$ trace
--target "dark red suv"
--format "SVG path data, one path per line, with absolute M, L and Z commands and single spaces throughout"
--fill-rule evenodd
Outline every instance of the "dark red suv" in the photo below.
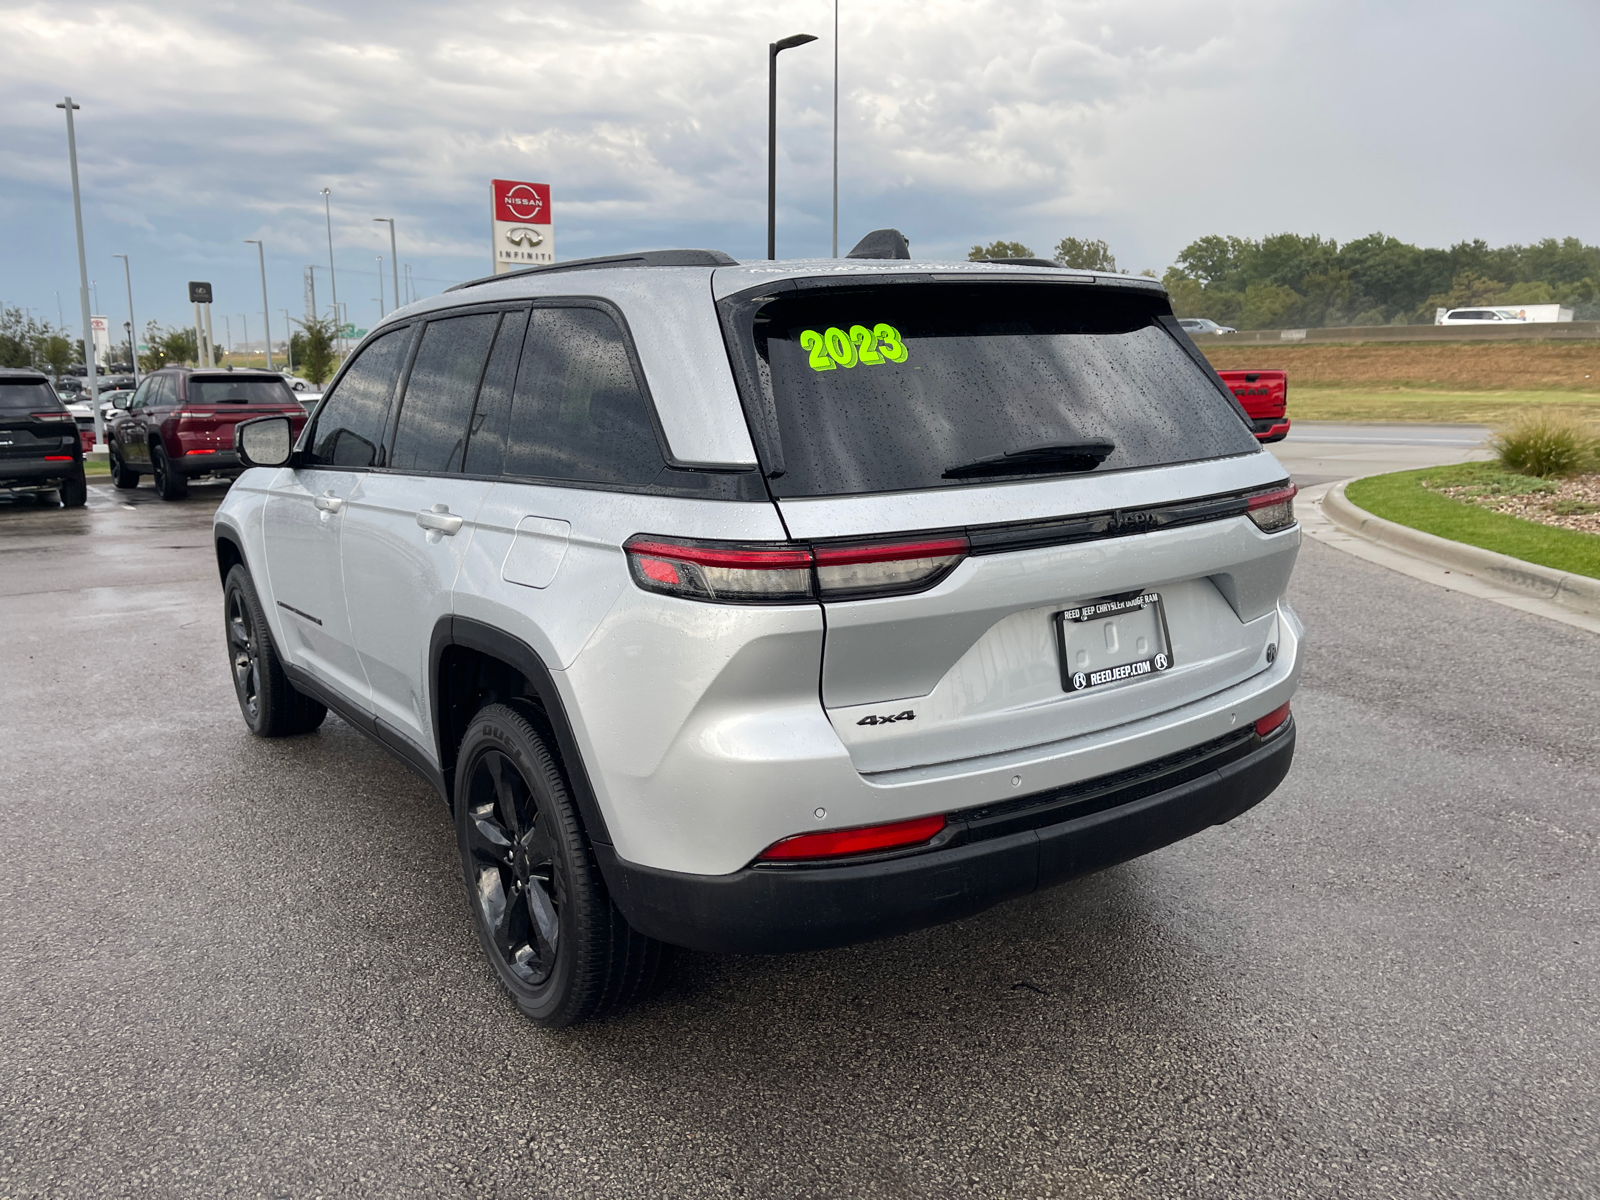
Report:
M 128 401 L 126 408 L 117 410 L 106 431 L 113 484 L 120 489 L 137 488 L 141 474 L 152 473 L 159 496 L 168 501 L 186 496 L 190 477 L 209 474 L 231 479 L 243 471 L 233 447 L 234 426 L 242 420 L 271 415 L 289 415 L 293 437 L 297 437 L 308 415 L 279 375 L 262 371 L 236 371 L 167 367 L 146 377 Z

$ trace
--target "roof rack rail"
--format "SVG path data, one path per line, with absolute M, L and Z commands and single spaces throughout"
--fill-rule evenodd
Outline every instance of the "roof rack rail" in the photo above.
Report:
M 1036 267 L 1043 267 L 1060 269 L 1065 265 L 1057 261 L 1031 257 L 996 258 L 992 257 L 979 260 L 983 262 L 1004 265 Z
M 450 287 L 445 291 L 452 292 L 525 274 L 542 274 L 552 272 L 618 267 L 693 266 L 697 267 L 738 265 L 738 261 L 720 251 L 697 249 L 669 249 L 573 260 L 541 267 L 530 267 L 471 280 Z

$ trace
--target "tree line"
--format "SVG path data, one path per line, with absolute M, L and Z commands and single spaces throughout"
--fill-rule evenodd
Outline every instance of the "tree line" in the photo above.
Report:
M 81 374 L 85 360 L 83 341 L 18 307 L 0 304 L 0 367 L 34 368 L 59 377 L 76 365 Z M 328 318 L 296 322 L 302 327 L 291 334 L 290 351 L 297 370 L 318 385 L 331 376 L 338 365 L 334 325 Z M 138 359 L 141 371 L 152 371 L 169 364 L 197 364 L 200 357 L 194 328 L 165 326 L 154 320 L 147 322 Z M 110 355 L 111 363 L 126 362 L 127 343 L 113 343 Z
M 1446 249 L 1419 247 L 1378 232 L 1344 243 L 1314 235 L 1278 234 L 1257 240 L 1221 235 L 1204 236 L 1185 247 L 1162 277 L 1178 316 L 1206 317 L 1242 329 L 1433 323 L 1438 307 L 1559 303 L 1572 308 L 1578 320 L 1600 320 L 1600 249 L 1572 237 L 1492 248 L 1485 240 L 1462 241 Z M 1063 238 L 1051 257 L 1064 266 L 1105 271 L 1118 270 L 1105 241 Z M 1026 245 L 1002 240 L 972 247 L 969 259 L 1036 257 Z

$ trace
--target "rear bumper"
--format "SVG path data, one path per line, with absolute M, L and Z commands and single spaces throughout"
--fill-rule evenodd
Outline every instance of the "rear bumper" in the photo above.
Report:
M 1286 417 L 1252 419 L 1251 423 L 1252 431 L 1259 442 L 1266 443 L 1281 441 L 1287 436 L 1292 422 Z
M 28 487 L 43 486 L 78 476 L 84 471 L 81 457 L 74 456 L 70 461 L 52 462 L 35 459 L 0 460 L 0 488 Z
M 925 849 L 837 866 L 748 867 L 728 875 L 693 875 L 640 866 L 618 858 L 611 847 L 598 843 L 594 847 L 615 900 L 636 930 L 664 941 L 709 952 L 768 953 L 825 949 L 906 932 L 970 916 L 1000 902 L 1134 858 L 1230 820 L 1256 805 L 1278 786 L 1292 763 L 1296 734 L 1293 718 L 1264 740 L 1253 733 L 1223 739 L 1158 766 L 995 807 L 950 814 L 950 826 Z
M 187 476 L 230 471 L 236 473 L 243 473 L 237 453 L 231 449 L 202 453 L 185 453 L 181 460 L 174 462 L 173 466 Z

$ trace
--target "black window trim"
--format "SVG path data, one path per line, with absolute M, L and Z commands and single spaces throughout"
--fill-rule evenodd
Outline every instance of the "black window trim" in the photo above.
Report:
M 467 304 L 434 310 L 414 318 L 416 328 L 402 369 L 385 434 L 380 465 L 367 468 L 335 468 L 391 474 L 525 484 L 633 494 L 659 495 L 712 500 L 765 501 L 770 498 L 756 468 L 689 463 L 673 455 L 626 316 L 614 301 L 600 296 L 578 294 Z M 621 333 L 625 352 L 645 407 L 665 470 L 700 477 L 728 476 L 726 484 L 710 478 L 704 488 L 661 482 L 661 476 L 647 484 L 619 484 L 502 472 L 495 475 L 406 470 L 390 467 L 388 463 L 414 361 L 427 323 L 486 312 L 502 313 L 562 308 L 586 308 L 601 311 L 613 320 Z M 373 331 L 347 360 L 346 367 L 372 338 L 395 327 Z M 326 392 L 330 395 L 344 371 L 343 367 Z M 473 414 L 478 401 L 474 396 Z M 315 413 L 307 428 L 315 422 Z

